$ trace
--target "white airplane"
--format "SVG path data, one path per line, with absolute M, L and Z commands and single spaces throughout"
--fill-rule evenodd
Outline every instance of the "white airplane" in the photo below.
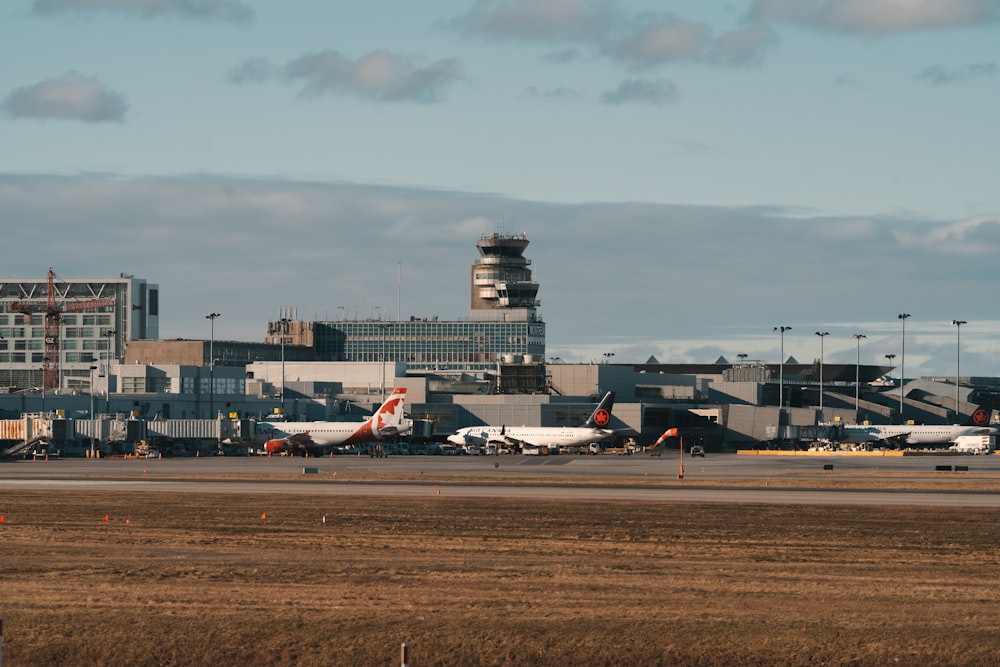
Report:
M 970 436 L 997 436 L 998 428 L 989 426 L 992 415 L 992 404 L 986 404 L 978 407 L 965 424 L 957 425 L 872 425 L 844 424 L 843 429 L 843 442 L 884 442 L 896 446 L 925 445 L 944 445 L 955 444 L 959 438 L 966 438 Z
M 476 426 L 463 428 L 447 438 L 449 442 L 459 446 L 474 445 L 485 446 L 490 444 L 538 447 L 550 447 L 577 446 L 605 439 L 613 435 L 615 431 L 604 428 L 610 423 L 612 406 L 614 401 L 614 392 L 609 390 L 582 427 L 538 427 Z
M 396 388 L 372 416 L 364 422 L 335 422 L 325 421 L 303 422 L 262 422 L 257 424 L 256 435 L 264 440 L 265 453 L 274 454 L 289 451 L 310 451 L 338 445 L 350 445 L 377 441 L 410 431 L 411 423 L 404 417 L 405 388 Z

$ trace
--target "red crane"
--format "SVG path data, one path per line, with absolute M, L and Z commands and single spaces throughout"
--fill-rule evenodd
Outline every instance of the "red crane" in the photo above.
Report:
M 60 386 L 60 377 L 59 366 L 60 350 L 59 339 L 61 316 L 63 312 L 72 312 L 114 306 L 115 302 L 114 298 L 100 298 L 84 300 L 77 300 L 60 303 L 55 288 L 55 274 L 50 266 L 47 276 L 47 296 L 44 305 L 20 301 L 12 303 L 11 309 L 28 318 L 34 313 L 44 312 L 44 347 L 43 386 L 45 390 L 57 390 Z

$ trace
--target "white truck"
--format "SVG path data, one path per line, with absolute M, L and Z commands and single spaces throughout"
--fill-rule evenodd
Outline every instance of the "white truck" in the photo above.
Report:
M 992 435 L 965 435 L 956 437 L 954 442 L 949 448 L 950 451 L 974 454 L 987 454 L 994 451 L 996 447 L 996 436 Z

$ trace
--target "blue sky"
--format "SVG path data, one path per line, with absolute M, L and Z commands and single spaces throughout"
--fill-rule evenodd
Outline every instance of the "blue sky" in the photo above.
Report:
M 763 0 L 727 3 L 558 0 L 387 2 L 204 0 L 10 0 L 0 13 L 0 211 L 7 251 L 0 277 L 41 279 L 50 265 L 65 279 L 132 273 L 161 285 L 162 337 L 207 337 L 206 313 L 217 312 L 216 337 L 258 341 L 280 308 L 296 308 L 301 318 L 336 318 L 341 310 L 369 316 L 416 316 L 466 317 L 474 243 L 484 231 L 526 232 L 548 330 L 548 355 L 571 361 L 598 360 L 611 351 L 616 361 L 712 362 L 720 355 L 778 361 L 781 343 L 773 327 L 786 325 L 784 352 L 806 362 L 819 357 L 819 331 L 827 331 L 825 361 L 854 363 L 860 332 L 862 363 L 881 363 L 902 352 L 899 313 L 907 312 L 906 375 L 954 375 L 959 348 L 954 319 L 961 319 L 961 374 L 1000 375 L 1000 324 L 993 297 L 1000 232 L 1000 189 L 994 185 L 1000 142 L 995 120 L 1000 101 L 1000 0 Z

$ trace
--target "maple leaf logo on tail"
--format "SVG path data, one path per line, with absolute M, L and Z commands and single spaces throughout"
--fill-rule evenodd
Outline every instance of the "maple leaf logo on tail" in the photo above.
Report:
M 390 433 L 398 433 L 401 429 L 404 417 L 403 406 L 405 400 L 406 388 L 396 388 L 387 400 L 378 410 L 373 419 L 373 429 L 377 437 L 388 425 Z

